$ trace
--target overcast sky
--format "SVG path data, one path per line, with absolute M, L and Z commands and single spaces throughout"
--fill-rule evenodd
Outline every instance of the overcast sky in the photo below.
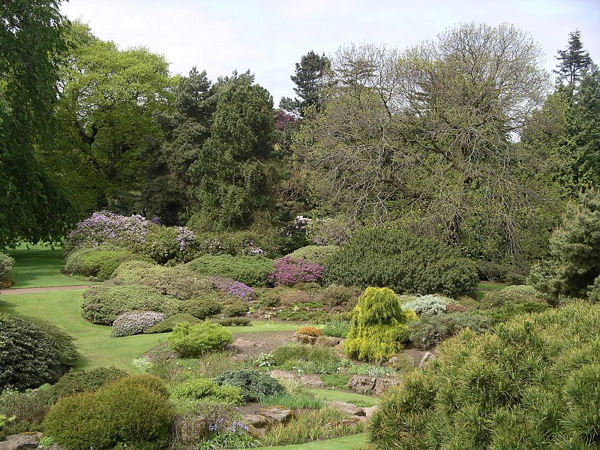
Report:
M 172 72 L 185 74 L 194 66 L 207 71 L 210 79 L 231 73 L 235 69 L 242 71 L 249 69 L 255 73 L 257 82 L 269 90 L 277 105 L 281 96 L 293 96 L 293 84 L 289 78 L 301 56 L 311 50 L 321 53 L 331 54 L 341 45 L 353 42 L 385 43 L 403 49 L 433 37 L 448 27 L 461 22 L 486 23 L 492 25 L 509 22 L 532 34 L 545 53 L 547 70 L 554 68 L 556 51 L 566 47 L 569 32 L 579 28 L 583 41 L 596 63 L 600 63 L 600 0 L 465 0 L 461 1 L 409 0 L 275 0 L 71 0 L 62 6 L 62 11 L 71 19 L 80 19 L 89 24 L 99 38 L 116 42 L 120 47 L 143 46 L 166 57 Z

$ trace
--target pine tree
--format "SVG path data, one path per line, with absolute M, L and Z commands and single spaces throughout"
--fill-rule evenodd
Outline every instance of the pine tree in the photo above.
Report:
M 300 63 L 295 63 L 295 74 L 290 77 L 296 85 L 294 92 L 299 96 L 293 99 L 285 97 L 280 101 L 280 108 L 297 116 L 302 117 L 307 107 L 320 104 L 324 85 L 325 76 L 330 64 L 329 60 L 324 54 L 320 56 L 311 50 L 306 55 L 302 56 Z
M 577 30 L 569 34 L 568 48 L 565 50 L 559 50 L 557 58 L 559 62 L 557 68 L 554 72 L 558 75 L 557 82 L 562 85 L 565 81 L 568 87 L 574 87 L 586 71 L 592 67 L 592 61 L 588 52 L 584 50 L 580 31 Z

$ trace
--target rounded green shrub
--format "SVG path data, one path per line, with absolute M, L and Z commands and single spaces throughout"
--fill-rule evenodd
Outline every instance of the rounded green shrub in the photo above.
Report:
M 136 254 L 128 250 L 113 246 L 107 245 L 78 249 L 70 254 L 65 262 L 64 271 L 71 274 L 96 278 L 100 280 L 106 280 L 110 278 L 112 274 L 123 262 L 137 260 L 149 260 L 146 256 Z
M 185 300 L 200 297 L 215 291 L 215 289 L 212 282 L 209 277 L 193 271 L 184 265 L 180 265 L 173 267 L 166 267 L 142 261 L 132 261 L 121 264 L 113 273 L 113 279 L 116 284 L 133 285 L 143 285 L 148 286 L 157 290 L 164 295 L 168 295 Z
M 494 334 L 477 334 L 469 329 L 440 345 L 437 359 L 420 371 L 414 371 L 404 377 L 399 386 L 388 391 L 369 425 L 370 440 L 378 448 L 414 449 L 421 448 L 594 448 L 600 443 L 600 423 L 598 416 L 600 401 L 600 306 L 579 301 L 538 314 L 522 315 L 498 326 Z
M 243 404 L 243 398 L 241 387 L 227 385 L 221 386 L 211 379 L 201 378 L 195 378 L 186 381 L 178 385 L 173 389 L 172 396 L 175 398 L 186 398 L 199 400 L 213 398 L 229 404 Z
M 352 239 L 327 261 L 325 268 L 326 279 L 330 282 L 348 286 L 358 285 L 364 288 L 369 286 L 380 287 L 388 287 L 399 293 L 432 294 L 440 294 L 452 297 L 474 294 L 478 281 L 477 270 L 472 262 L 462 257 L 458 251 L 449 246 L 431 238 L 414 235 L 404 231 L 388 229 L 365 229 L 354 235 Z
M 302 247 L 289 254 L 288 256 L 295 260 L 304 259 L 318 264 L 323 265 L 329 260 L 329 258 L 339 251 L 340 247 L 336 245 L 325 245 L 321 246 L 317 245 L 311 245 Z
M 449 314 L 424 314 L 420 316 L 418 321 L 414 321 L 409 324 L 410 335 L 409 339 L 414 346 L 421 349 L 429 349 L 435 346 L 445 339 L 457 334 L 463 329 L 468 328 L 478 333 L 490 330 L 495 322 L 492 318 L 485 314 L 478 312 L 457 312 Z
M 135 335 L 144 333 L 149 328 L 164 320 L 165 315 L 164 314 L 151 311 L 130 311 L 121 314 L 113 321 L 111 335 L 113 337 L 119 337 Z
M 347 311 L 355 307 L 359 298 L 364 290 L 356 286 L 344 286 L 335 284 L 331 284 L 324 289 L 319 295 L 319 299 L 321 299 L 324 304 L 332 308 L 340 308 Z
M 70 337 L 55 327 L 38 320 L 32 321 L 2 313 L 0 313 L 0 391 L 9 386 L 19 390 L 37 387 L 45 383 L 53 383 L 68 370 L 73 363 L 77 353 Z
M 3 253 L 0 253 L 0 286 L 4 285 L 8 285 L 8 286 L 12 284 L 12 272 L 14 264 L 14 259 L 11 257 Z
M 242 317 L 246 315 L 249 311 L 249 307 L 247 303 L 240 300 L 232 300 L 227 303 L 224 308 L 223 312 L 226 317 Z
M 82 313 L 83 317 L 93 323 L 98 324 L 111 325 L 118 315 L 128 311 L 140 310 L 160 312 L 168 316 L 175 314 L 181 305 L 181 301 L 173 297 L 163 295 L 158 291 L 147 286 L 139 285 L 101 285 L 91 287 L 83 293 Z
M 159 379 L 146 375 L 137 375 L 123 378 L 100 388 L 95 392 L 86 392 L 62 398 L 51 408 L 44 422 L 44 431 L 46 435 L 51 436 L 62 446 L 69 448 L 111 448 L 117 445 L 121 445 L 132 448 L 159 449 L 166 447 L 168 443 L 172 412 L 166 394 L 166 389 Z
M 220 297 L 215 293 L 206 295 L 201 298 L 186 301 L 181 305 L 180 310 L 182 313 L 191 315 L 202 320 L 221 312 L 223 307 Z
M 408 322 L 416 319 L 415 313 L 409 310 L 404 311 L 397 295 L 390 288 L 380 288 L 368 287 L 359 299 L 357 305 L 352 312 L 351 327 L 344 345 L 345 352 L 352 358 L 361 360 L 376 361 L 393 356 L 402 349 L 403 342 L 407 341 L 409 336 Z
M 187 264 L 191 269 L 204 274 L 227 277 L 246 284 L 250 286 L 262 286 L 266 285 L 268 277 L 274 271 L 274 260 L 261 256 L 204 255 Z
M 242 369 L 244 370 L 230 371 L 226 372 L 215 378 L 215 382 L 221 386 L 233 386 L 241 388 L 244 401 L 247 402 L 259 401 L 262 397 L 272 396 L 285 393 L 285 388 L 274 378 L 266 374 L 250 369 Z
M 201 320 L 191 315 L 187 314 L 176 314 L 157 323 L 143 332 L 146 334 L 163 333 L 172 331 L 176 324 L 180 323 L 184 323 L 197 324 L 202 322 Z
M 119 369 L 113 368 L 98 368 L 87 371 L 71 371 L 62 376 L 57 382 L 46 390 L 47 395 L 51 398 L 54 404 L 59 398 L 84 392 L 96 391 L 105 384 L 126 377 L 127 373 Z
M 221 325 L 206 321 L 195 326 L 185 322 L 176 324 L 168 339 L 170 348 L 176 351 L 185 357 L 198 357 L 211 352 L 221 350 L 228 344 L 233 342 L 232 334 Z
M 185 227 L 175 227 L 151 226 L 145 240 L 142 252 L 160 264 L 164 264 L 172 260 L 180 262 L 187 262 L 192 260 L 197 254 L 197 246 L 194 233 Z

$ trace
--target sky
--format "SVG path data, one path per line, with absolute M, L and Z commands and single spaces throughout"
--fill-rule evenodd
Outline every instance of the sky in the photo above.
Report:
M 416 45 L 459 23 L 482 23 L 498 25 L 504 22 L 512 23 L 530 34 L 540 45 L 545 55 L 545 68 L 550 71 L 556 64 L 555 56 L 558 49 L 566 48 L 568 33 L 577 29 L 581 31 L 583 43 L 596 63 L 600 63 L 600 0 L 367 0 L 101 0 L 71 0 L 60 7 L 69 19 L 79 19 L 89 24 L 94 34 L 104 40 L 112 40 L 121 48 L 143 46 L 156 53 L 164 55 L 172 73 L 187 74 L 193 66 L 206 71 L 210 79 L 229 74 L 236 69 L 241 72 L 250 69 L 256 76 L 256 81 L 270 91 L 277 105 L 282 96 L 294 96 L 291 78 L 296 62 L 310 50 L 331 55 L 342 45 L 365 42 L 383 44 L 401 49 Z

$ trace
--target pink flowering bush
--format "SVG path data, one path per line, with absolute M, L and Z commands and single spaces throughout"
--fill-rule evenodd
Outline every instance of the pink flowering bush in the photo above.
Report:
M 275 269 L 269 279 L 272 284 L 291 286 L 299 283 L 305 283 L 318 282 L 322 279 L 324 268 L 322 265 L 314 263 L 305 259 L 295 259 L 288 256 L 276 260 L 274 265 Z

